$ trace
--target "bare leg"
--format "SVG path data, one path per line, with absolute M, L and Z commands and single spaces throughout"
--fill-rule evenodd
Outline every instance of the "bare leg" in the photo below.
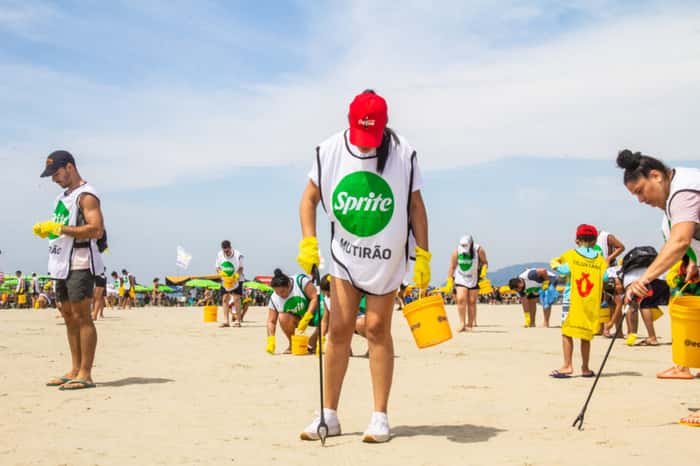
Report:
M 90 310 L 90 304 L 92 300 L 89 298 L 82 301 L 69 303 L 70 311 L 66 311 L 68 306 L 64 305 L 64 316 L 66 316 L 66 324 L 69 329 L 69 342 L 71 349 L 74 371 L 77 362 L 78 370 L 75 379 L 92 382 L 91 372 L 95 355 L 97 340 L 97 332 L 91 317 Z
M 587 340 L 581 340 L 580 344 L 581 348 L 582 364 L 582 374 L 587 375 L 591 374 L 592 372 L 589 367 L 590 359 L 591 342 Z
M 466 320 L 468 292 L 467 288 L 460 286 L 456 286 L 456 303 L 460 322 L 459 325 L 458 332 L 463 332 L 467 329 Z
M 640 309 L 642 319 L 646 328 L 648 337 L 642 342 L 647 345 L 657 345 L 658 343 L 657 338 L 655 332 L 652 313 L 652 309 Z
M 562 335 L 563 366 L 558 370 L 561 374 L 571 374 L 573 371 L 572 361 L 573 349 L 573 339 L 565 335 Z
M 92 305 L 93 309 L 92 315 L 93 321 L 104 317 L 103 311 L 105 306 L 105 300 L 104 296 L 105 288 L 101 287 L 95 287 L 94 292 Z
M 333 277 L 331 284 L 331 306 L 332 312 L 328 313 L 329 317 L 329 331 L 325 362 L 324 393 L 325 391 L 324 407 L 330 409 L 337 410 L 344 377 L 347 369 L 351 342 L 361 295 L 348 281 Z
M 233 296 L 233 300 L 232 311 L 234 320 L 237 327 L 241 326 L 242 319 L 241 310 L 241 295 L 235 294 L 234 292 Z
M 81 366 L 81 353 L 80 326 L 78 320 L 74 319 L 72 309 L 73 303 L 67 301 L 62 303 L 59 311 L 63 317 L 66 327 L 68 341 L 71 354 L 71 361 L 72 367 L 65 375 L 66 378 L 72 379 L 76 378 Z
M 551 307 L 546 307 L 548 308 L 543 308 L 543 311 L 544 321 L 543 325 L 546 329 L 550 327 Z
M 476 316 L 477 306 L 478 290 L 467 290 L 467 300 L 468 314 L 467 329 L 473 329 L 476 325 Z
M 387 413 L 388 400 L 393 378 L 394 360 L 394 350 L 391 332 L 391 326 L 393 302 L 393 293 L 381 296 L 367 296 L 366 332 L 369 348 L 370 369 L 372 381 L 374 401 L 374 411 Z
M 228 305 L 230 295 L 227 293 L 223 293 L 221 299 L 222 312 L 224 313 L 225 323 L 221 326 L 230 327 L 231 321 L 231 314 L 229 304 Z
M 278 322 L 288 341 L 289 345 L 285 353 L 289 353 L 291 350 L 291 338 L 294 333 L 299 321 L 298 317 L 294 315 L 289 313 L 284 312 L 279 314 L 279 318 Z

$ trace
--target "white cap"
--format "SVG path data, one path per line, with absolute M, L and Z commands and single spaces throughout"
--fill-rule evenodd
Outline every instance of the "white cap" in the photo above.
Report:
M 473 239 L 471 235 L 465 235 L 460 238 L 458 249 L 462 252 L 466 252 L 466 251 L 470 250 L 473 244 Z

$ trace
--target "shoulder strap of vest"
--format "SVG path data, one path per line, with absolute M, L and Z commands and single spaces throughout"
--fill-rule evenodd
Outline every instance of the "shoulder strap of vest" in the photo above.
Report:
M 405 256 L 408 263 L 410 257 L 409 244 L 409 240 L 412 233 L 412 229 L 410 220 L 411 216 L 411 207 L 412 193 L 414 173 L 414 163 L 416 156 L 416 151 L 414 151 L 411 156 L 411 165 L 409 179 L 409 188 L 407 198 L 408 198 L 407 205 L 407 221 L 408 225 L 407 230 L 408 234 L 406 239 L 405 250 Z
M 306 294 L 304 287 L 302 283 L 303 280 L 306 276 L 303 274 L 298 274 L 295 279 L 298 287 L 302 292 L 305 298 L 309 299 L 307 295 Z

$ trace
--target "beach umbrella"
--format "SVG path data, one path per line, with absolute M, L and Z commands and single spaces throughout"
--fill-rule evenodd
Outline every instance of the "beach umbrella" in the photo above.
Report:
M 221 284 L 210 280 L 202 279 L 193 279 L 186 282 L 183 286 L 189 287 L 200 288 L 219 289 L 221 286 Z
M 159 285 L 158 290 L 162 292 L 169 293 L 175 292 L 174 291 L 174 289 L 166 285 Z
M 150 292 L 153 291 L 153 288 L 140 285 L 137 284 L 134 288 L 135 292 L 140 293 Z
M 253 281 L 243 282 L 243 286 L 246 288 L 257 290 L 269 293 L 271 293 L 274 291 L 273 288 L 265 284 Z

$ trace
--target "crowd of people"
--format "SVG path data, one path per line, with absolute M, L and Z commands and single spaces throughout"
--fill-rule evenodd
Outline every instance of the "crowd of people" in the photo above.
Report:
M 341 435 L 338 408 L 354 335 L 361 335 L 367 343 L 373 401 L 369 423 L 361 440 L 376 444 L 391 439 L 388 406 L 394 371 L 394 350 L 391 326 L 394 308 L 428 293 L 431 277 L 428 218 L 422 195 L 423 181 L 415 149 L 388 125 L 387 101 L 370 89 L 357 95 L 349 106 L 348 127 L 319 144 L 299 206 L 301 234 L 297 261 L 303 273 L 288 275 L 277 269 L 272 278 L 266 329 L 266 352 L 276 354 L 277 328 L 281 329 L 289 353 L 294 335 L 304 334 L 309 326 L 316 328 L 309 340 L 309 353 L 324 347 L 323 409 L 300 433 L 301 440 L 316 440 Z M 638 344 L 657 345 L 652 323 L 671 294 L 662 275 L 680 263 L 676 293 L 688 294 L 698 279 L 697 258 L 700 253 L 700 170 L 668 167 L 656 158 L 623 150 L 617 158 L 628 191 L 642 202 L 664 210 L 663 230 L 667 241 L 659 253 L 632 247 L 618 267 L 616 260 L 627 249 L 617 237 L 586 223 L 578 226 L 573 247 L 551 260 L 550 268 L 528 269 L 510 280 L 509 287 L 518 294 L 527 327 L 535 327 L 537 306 L 543 309 L 543 327 L 551 327 L 552 304 L 562 302 L 561 337 L 563 364 L 548 375 L 557 379 L 568 379 L 574 373 L 573 358 L 574 340 L 580 340 L 582 377 L 596 375 L 590 366 L 591 342 L 595 334 L 609 335 L 622 331 L 622 305 L 634 302 L 650 335 Z M 50 176 L 63 190 L 56 199 L 52 220 L 35 224 L 34 234 L 49 241 L 49 270 L 60 311 L 66 322 L 72 369 L 47 383 L 66 391 L 94 387 L 91 370 L 98 338 L 94 322 L 111 296 L 101 255 L 107 243 L 104 222 L 97 191 L 81 178 L 72 155 L 64 150 L 49 154 L 43 176 Z M 459 319 L 456 331 L 467 334 L 479 328 L 479 282 L 488 275 L 488 261 L 485 247 L 469 235 L 462 236 L 452 252 L 445 286 L 433 291 L 456 303 Z M 242 327 L 248 303 L 243 285 L 244 256 L 225 239 L 217 253 L 214 268 L 221 281 L 220 297 L 211 292 L 195 301 L 201 304 L 221 303 L 224 319 L 222 327 Z M 318 206 L 325 210 L 332 230 L 330 274 L 319 278 L 320 253 L 316 234 Z M 116 306 L 126 310 L 135 304 L 136 279 L 124 269 L 111 274 L 111 289 L 116 291 Z M 677 365 L 659 374 L 661 378 L 692 378 L 689 367 Z M 163 304 L 158 280 L 147 302 Z M 636 323 L 630 314 L 627 340 L 635 345 Z M 694 414 L 680 419 L 683 424 L 700 425 L 700 415 Z M 610 313 L 607 319 L 601 309 L 604 296 Z M 555 285 L 567 283 L 561 297 Z M 404 283 L 408 272 L 412 286 Z

